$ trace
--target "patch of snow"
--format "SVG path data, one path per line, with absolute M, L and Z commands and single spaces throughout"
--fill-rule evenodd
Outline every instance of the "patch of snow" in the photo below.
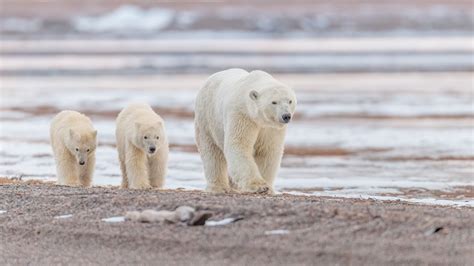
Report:
M 36 32 L 40 30 L 42 26 L 42 22 L 36 19 L 13 18 L 12 18 L 8 18 L 4 19 L 0 19 L 0 31 L 5 32 L 14 32 L 27 33 Z
M 248 55 L 243 54 L 233 55 L 211 54 L 195 54 L 173 55 L 164 54 L 158 55 L 126 55 L 104 56 L 100 55 L 92 56 L 73 55 L 43 56 L 38 55 L 34 57 L 21 55 L 13 57 L 3 57 L 0 66 L 1 71 L 23 71 L 48 70 L 52 72 L 59 71 L 89 71 L 94 72 L 107 71 L 152 70 L 156 72 L 169 69 L 173 71 L 177 69 L 190 69 L 200 73 L 200 69 L 211 70 L 224 69 L 236 66 L 244 66 L 248 69 L 263 69 L 270 68 L 276 71 L 288 72 L 292 70 L 307 71 L 331 71 L 335 72 L 360 71 L 379 71 L 426 70 L 435 71 L 445 69 L 452 69 L 468 71 L 474 68 L 474 63 L 466 53 L 403 54 L 346 54 L 336 56 L 329 54 L 262 55 L 258 54 Z
M 100 16 L 81 16 L 74 19 L 73 24 L 76 30 L 86 32 L 132 32 L 136 31 L 151 32 L 160 30 L 168 26 L 173 19 L 175 12 L 171 10 L 158 8 L 148 9 L 143 9 L 139 7 L 131 5 L 124 5 L 109 13 L 104 14 Z
M 53 217 L 56 219 L 65 219 L 73 217 L 73 215 L 71 214 L 64 214 L 66 215 L 61 215 Z
M 185 28 L 193 24 L 197 21 L 200 16 L 199 13 L 191 11 L 183 11 L 178 13 L 176 17 L 176 22 L 178 26 L 178 27 Z
M 7 212 L 6 210 L 0 210 L 0 214 L 3 214 Z
M 315 53 L 392 53 L 409 53 L 415 51 L 450 54 L 459 53 L 472 53 L 474 48 L 471 44 L 474 40 L 473 36 L 452 36 L 448 38 L 444 36 L 381 37 L 375 36 L 356 38 L 349 37 L 301 38 L 288 39 L 242 38 L 235 36 L 231 38 L 216 38 L 214 34 L 210 37 L 190 38 L 175 38 L 138 40 L 134 39 L 120 39 L 120 46 L 115 39 L 95 39 L 87 40 L 65 39 L 51 40 L 47 39 L 21 40 L 2 40 L 2 53 L 19 53 L 27 51 L 34 53 L 56 53 L 67 54 L 72 52 L 81 53 L 102 53 L 113 52 L 125 53 L 144 52 L 148 53 L 171 52 L 218 52 L 222 53 L 237 52 L 246 53 L 250 52 L 257 53 L 261 52 L 302 54 Z
M 279 230 L 275 230 L 265 231 L 265 235 L 284 235 L 289 234 L 289 230 L 281 229 L 277 229 Z
M 110 223 L 116 223 L 123 222 L 125 221 L 125 217 L 123 216 L 115 216 L 117 217 L 113 217 L 105 218 L 101 219 L 102 221 Z
M 234 218 L 230 217 L 232 218 L 227 218 L 217 221 L 213 221 L 207 220 L 205 223 L 206 226 L 218 226 L 230 224 L 235 222 L 236 221 L 240 220 L 240 218 Z
M 455 207 L 470 207 L 474 208 L 474 200 L 471 199 L 467 200 L 450 200 L 430 198 L 405 198 L 393 196 L 381 196 L 362 194 L 344 194 L 336 192 L 332 193 L 322 192 L 319 191 L 308 193 L 296 191 L 284 192 L 293 195 L 314 196 L 324 196 L 338 198 L 366 199 L 370 199 L 382 201 L 398 201 L 426 205 L 452 206 Z

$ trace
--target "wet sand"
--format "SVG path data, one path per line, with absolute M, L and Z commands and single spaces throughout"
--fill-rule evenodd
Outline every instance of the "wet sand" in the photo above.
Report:
M 474 208 L 416 205 L 399 202 L 382 202 L 370 200 L 344 199 L 287 195 L 269 196 L 243 195 L 212 195 L 201 192 L 172 190 L 158 191 L 137 191 L 98 187 L 85 189 L 56 186 L 52 184 L 27 184 L 19 182 L 15 184 L 5 184 L 0 187 L 0 210 L 7 211 L 0 215 L 0 239 L 0 264 L 62 264 L 81 265 L 95 263 L 105 264 L 220 265 L 230 263 L 237 265 L 324 265 L 332 264 L 383 265 L 468 265 L 474 258 L 472 251 L 474 240 Z M 244 217 L 233 224 L 213 227 L 205 226 L 190 227 L 171 224 L 150 224 L 127 221 L 118 223 L 105 223 L 102 218 L 124 215 L 126 211 L 149 209 L 173 209 L 182 205 L 189 205 L 201 210 L 211 211 L 214 215 L 211 219 L 216 220 L 227 217 Z M 57 219 L 53 217 L 72 213 L 72 218 Z

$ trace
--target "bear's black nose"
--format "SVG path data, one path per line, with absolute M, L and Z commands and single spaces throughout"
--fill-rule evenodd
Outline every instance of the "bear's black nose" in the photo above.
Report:
M 287 113 L 282 115 L 282 119 L 284 123 L 288 123 L 291 119 L 291 114 Z
M 84 161 L 80 161 L 79 163 L 80 165 L 84 165 L 86 163 Z
M 156 147 L 150 147 L 149 149 L 150 153 L 154 153 L 156 151 Z

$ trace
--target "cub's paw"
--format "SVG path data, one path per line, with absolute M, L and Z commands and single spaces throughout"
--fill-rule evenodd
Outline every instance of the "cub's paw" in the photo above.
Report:
M 153 187 L 148 183 L 142 182 L 144 183 L 134 183 L 130 184 L 129 188 L 132 189 L 150 189 Z
M 76 182 L 68 182 L 64 184 L 64 185 L 72 187 L 82 187 L 83 185 L 78 181 Z

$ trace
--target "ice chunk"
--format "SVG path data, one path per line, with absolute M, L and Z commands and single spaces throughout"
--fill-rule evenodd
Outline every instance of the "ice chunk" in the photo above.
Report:
M 265 231 L 265 235 L 284 235 L 289 234 L 289 230 L 281 229 L 277 229 L 279 230 L 275 230 Z
M 64 214 L 66 215 L 61 215 L 53 217 L 56 219 L 65 219 L 70 218 L 74 215 L 70 214 Z
M 163 29 L 168 26 L 173 19 L 174 15 L 174 11 L 166 9 L 156 8 L 147 10 L 131 5 L 124 5 L 109 13 L 104 14 L 100 16 L 82 16 L 77 18 L 72 22 L 78 31 L 93 32 L 119 32 L 142 31 L 149 32 Z
M 121 216 L 117 216 L 115 217 L 103 218 L 102 221 L 112 223 L 123 222 L 125 221 L 125 217 Z

